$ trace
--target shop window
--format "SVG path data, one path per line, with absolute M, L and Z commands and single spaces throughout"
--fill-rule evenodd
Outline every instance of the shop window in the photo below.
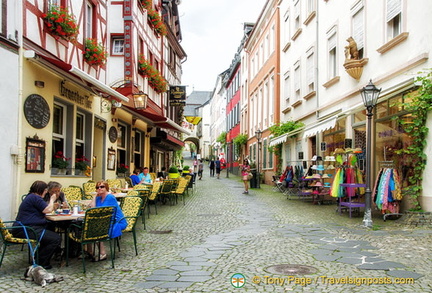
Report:
M 76 143 L 75 150 L 76 158 L 80 158 L 84 156 L 85 156 L 85 126 L 84 128 L 85 122 L 85 118 L 83 114 L 79 113 L 76 116 Z
M 263 164 L 262 168 L 265 169 L 267 168 L 268 149 L 267 146 L 267 139 L 264 139 L 263 142 L 262 146 L 263 156 Z
M 324 141 L 326 144 L 326 148 L 325 155 L 331 155 L 337 147 L 338 148 L 344 148 L 345 146 L 345 128 L 346 118 L 342 118 L 342 119 L 337 120 L 335 127 L 329 130 L 324 131 L 323 136 Z M 316 150 L 316 145 L 315 148 Z
M 52 156 L 53 160 L 56 154 L 60 152 L 66 157 L 71 157 L 67 156 L 65 147 L 66 133 L 65 124 L 66 126 L 66 116 L 67 110 L 66 106 L 58 104 L 54 104 L 53 113 L 53 131 L 52 146 L 53 152 Z

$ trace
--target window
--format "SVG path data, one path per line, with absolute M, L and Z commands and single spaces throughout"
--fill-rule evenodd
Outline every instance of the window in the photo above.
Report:
M 306 78 L 308 89 L 308 93 L 315 91 L 315 82 L 314 84 L 315 77 L 314 54 L 313 50 L 307 58 L 307 62 L 306 66 L 307 66 L 306 70 L 307 70 L 306 74 Z
M 329 37 L 328 42 L 328 75 L 329 79 L 331 79 L 337 76 L 337 58 L 336 39 L 336 32 Z
M 66 115 L 67 111 L 65 106 L 57 104 L 54 104 L 53 115 L 53 140 L 52 144 L 53 150 L 53 154 L 56 154 L 58 152 L 62 152 L 66 157 L 65 143 L 65 139 L 66 139 L 65 135 L 66 131 L 65 127 L 66 123 L 65 124 Z
M 309 15 L 313 12 L 315 11 L 315 0 L 307 0 L 307 15 Z
M 301 24 L 300 15 L 300 2 L 299 0 L 294 3 L 294 29 L 297 30 L 299 29 Z
M 117 167 L 121 164 L 129 165 L 128 164 L 128 128 L 126 125 L 119 123 L 118 126 L 118 130 L 117 151 Z
M 85 155 L 85 116 L 81 113 L 77 113 L 76 118 L 76 123 L 75 148 L 75 152 L 76 158 L 80 158 Z
M 387 0 L 387 13 L 386 17 L 387 27 L 387 40 L 391 40 L 397 36 L 401 33 L 401 0 Z
M 296 101 L 300 100 L 301 94 L 301 78 L 300 63 L 299 61 L 295 64 L 294 75 L 294 83 L 295 99 Z
M 290 18 L 289 11 L 287 11 L 284 16 L 284 22 L 283 27 L 284 31 L 283 36 L 283 47 L 285 48 L 290 42 L 291 37 L 290 28 Z
M 358 8 L 357 8 L 355 12 L 355 14 L 353 14 L 352 23 L 352 36 L 355 41 L 356 41 L 359 54 L 359 59 L 362 59 L 364 55 L 364 10 L 362 6 Z
M 263 150 L 263 164 L 262 168 L 265 169 L 267 168 L 268 149 L 267 144 L 267 139 L 266 137 L 263 141 L 263 146 L 262 144 Z
M 285 103 L 285 107 L 291 106 L 290 105 L 291 88 L 290 86 L 290 74 L 288 71 L 285 75 L 284 80 L 284 91 Z
M 112 40 L 112 50 L 111 55 L 123 55 L 124 53 L 124 40 L 123 36 L 121 37 L 113 37 Z
M 143 143 L 143 138 L 144 136 L 142 132 L 138 131 L 135 132 L 134 143 L 134 160 L 135 166 L 142 166 L 143 163 L 142 158 L 142 152 L 144 141 Z
M 94 21 L 95 17 L 94 14 L 95 10 L 93 4 L 89 2 L 87 2 L 86 5 L 85 24 L 85 34 L 86 38 L 94 38 L 94 26 L 95 28 Z

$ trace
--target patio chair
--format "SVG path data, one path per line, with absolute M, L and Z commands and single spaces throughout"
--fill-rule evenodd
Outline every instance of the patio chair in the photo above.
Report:
M 83 184 L 82 190 L 83 188 L 83 199 L 91 200 L 93 197 L 92 193 L 96 192 L 95 191 L 96 184 L 95 181 L 91 180 L 88 181 L 83 183 L 82 186 Z
M 75 223 L 70 225 L 67 230 L 66 253 L 66 267 L 69 263 L 69 240 L 71 239 L 81 244 L 81 254 L 84 256 L 84 245 L 89 244 L 94 244 L 97 242 L 109 241 L 110 245 L 110 253 L 112 265 L 114 269 L 114 261 L 111 238 L 108 236 L 112 225 L 114 212 L 116 208 L 112 205 L 107 207 L 99 207 L 88 209 L 85 214 L 84 220 L 80 223 Z M 86 273 L 85 262 L 85 256 L 82 259 L 83 268 L 83 272 Z
M 120 179 L 116 178 L 117 179 L 108 179 L 106 180 L 109 185 L 109 186 L 112 192 L 114 189 L 118 189 L 122 188 L 122 181 Z
M 62 190 L 69 205 L 72 205 L 83 199 L 83 192 L 81 187 L 73 185 L 71 185 L 67 187 L 63 187 Z
M 172 190 L 171 194 L 174 199 L 176 204 L 177 204 L 179 195 L 180 196 L 182 196 L 182 199 L 185 206 L 185 199 L 184 195 L 187 190 L 187 187 L 189 183 L 189 181 L 187 178 L 183 177 L 182 177 L 180 178 L 179 179 L 178 184 L 176 188 Z
M 134 244 L 136 255 L 138 255 L 137 249 L 137 245 L 135 228 L 138 217 L 141 215 L 143 208 L 144 202 L 142 197 L 134 196 L 129 196 L 124 198 L 122 209 L 124 215 L 124 219 L 126 219 L 127 223 L 127 227 L 122 231 L 123 233 L 128 232 L 132 232 Z M 120 251 L 120 243 L 119 236 L 116 240 L 119 251 Z
M 4 258 L 7 247 L 15 245 L 28 245 L 30 240 L 30 245 L 36 248 L 37 244 L 37 240 L 33 239 L 21 238 L 14 237 L 10 231 L 14 229 L 22 229 L 24 226 L 11 226 L 15 221 L 3 221 L 0 217 L 0 227 L 2 240 L 3 244 L 2 255 L 0 261 L 0 268 Z M 33 234 L 37 239 L 37 233 L 30 227 L 26 226 L 27 231 L 29 235 Z M 29 248 L 29 263 L 31 257 Z M 37 259 L 37 253 L 36 256 Z
M 176 188 L 178 183 L 178 179 L 167 179 L 165 180 L 164 180 L 158 195 L 159 196 L 162 203 L 166 203 L 164 202 L 169 201 L 172 203 L 172 191 Z
M 157 216 L 157 210 L 156 201 L 160 190 L 163 182 L 159 181 L 159 182 L 157 181 L 153 183 L 152 189 L 150 194 L 148 197 L 147 207 L 148 211 L 148 217 L 150 217 L 150 203 L 154 203 L 155 207 L 155 213 Z

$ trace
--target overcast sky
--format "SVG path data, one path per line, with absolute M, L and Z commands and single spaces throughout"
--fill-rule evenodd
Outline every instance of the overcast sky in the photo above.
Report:
M 183 69 L 182 84 L 187 86 L 187 93 L 190 94 L 193 90 L 202 91 L 212 91 L 215 86 L 217 76 L 224 71 L 229 68 L 243 36 L 243 23 L 256 21 L 266 1 L 267 0 L 182 0 L 179 6 L 180 20 L 180 24 L 182 32 L 182 40 L 181 44 L 187 55 L 187 60 L 183 65 Z

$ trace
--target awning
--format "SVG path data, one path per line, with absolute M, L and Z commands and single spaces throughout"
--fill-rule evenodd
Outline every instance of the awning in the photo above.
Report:
M 158 126 L 163 128 L 172 129 L 181 132 L 185 134 L 190 135 L 190 132 L 173 121 L 171 119 L 164 117 L 165 120 L 163 121 L 159 121 L 155 122 L 156 126 Z
M 324 121 L 314 125 L 304 131 L 303 138 L 305 138 L 313 136 L 324 131 L 335 127 L 337 119 L 337 117 L 332 117 L 332 118 L 325 120 Z
M 68 73 L 70 73 L 78 77 L 84 81 L 89 83 L 100 91 L 109 95 L 115 98 L 124 102 L 129 102 L 129 98 L 116 91 L 105 84 L 101 82 L 92 76 L 77 68 L 72 65 L 56 59 L 37 54 L 33 50 L 28 50 L 23 54 L 29 61 L 34 60 L 50 68 L 51 69 L 55 70 L 54 66 Z
M 286 133 L 282 135 L 272 139 L 271 140 L 269 144 L 269 146 L 273 146 L 283 143 L 287 140 L 288 134 L 289 133 Z
M 186 146 L 185 145 L 185 143 L 184 142 L 180 140 L 175 137 L 168 134 L 167 133 L 167 138 L 166 138 L 167 140 L 172 142 L 182 147 Z

